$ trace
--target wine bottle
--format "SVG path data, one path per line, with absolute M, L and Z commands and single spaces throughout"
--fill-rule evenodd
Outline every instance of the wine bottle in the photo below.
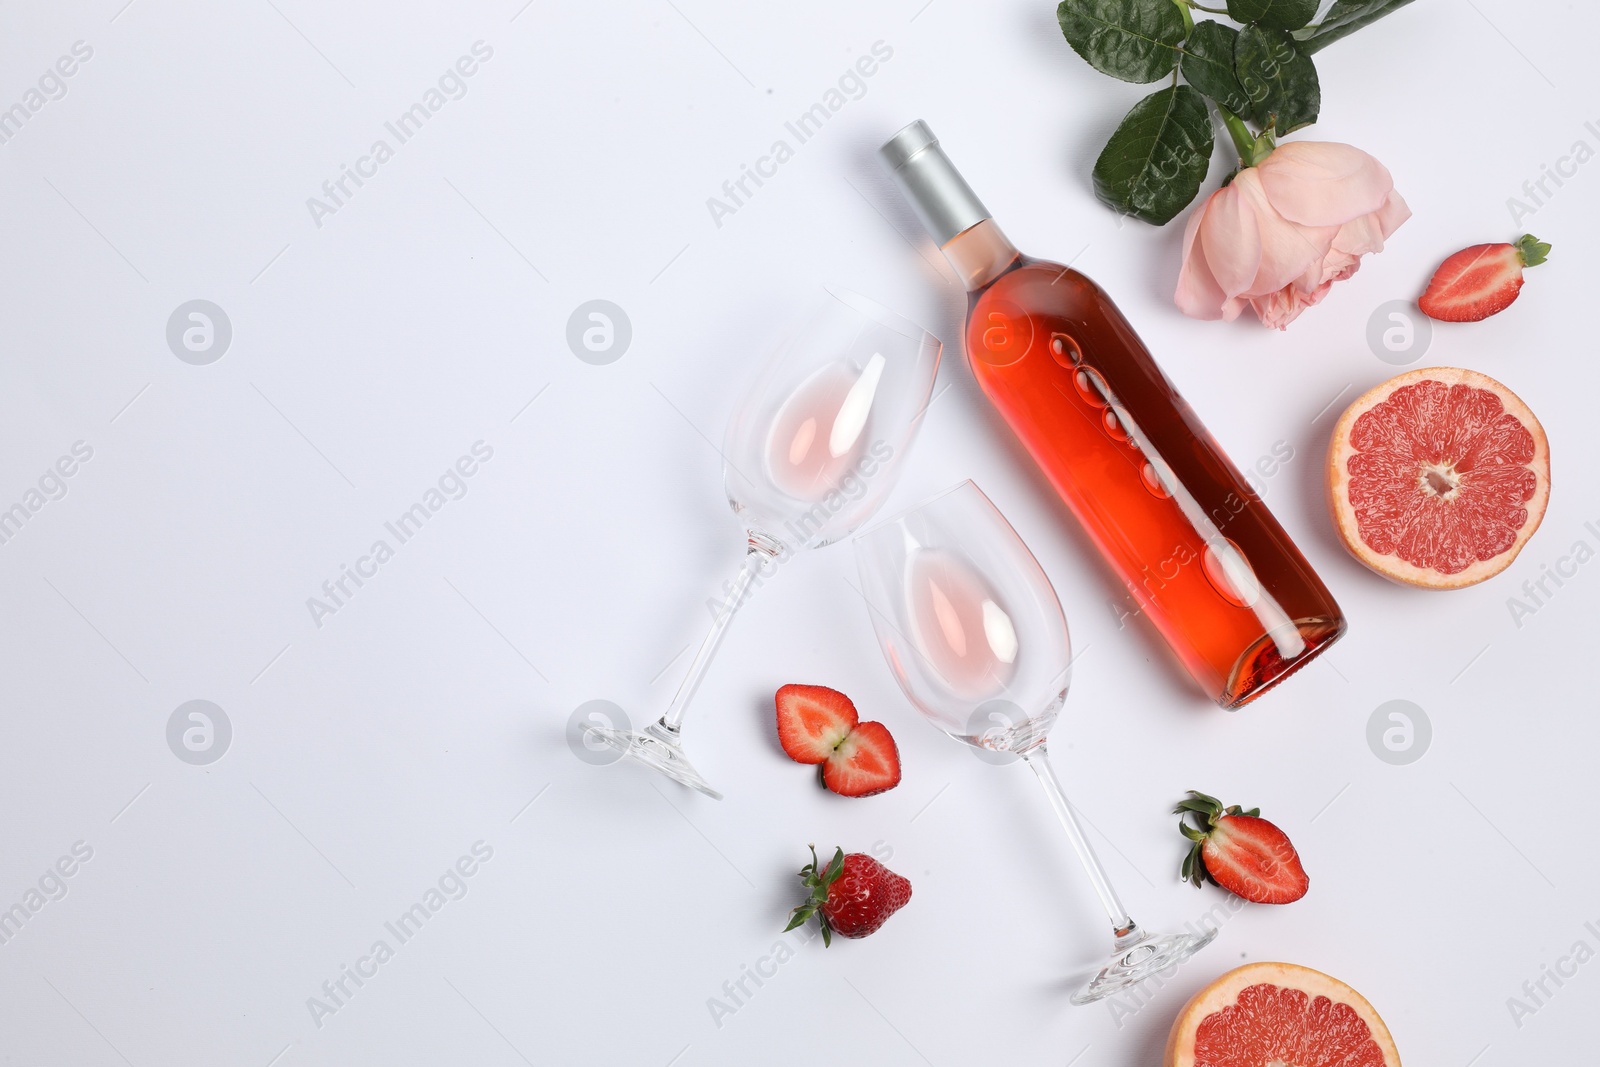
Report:
M 1226 709 L 1240 708 L 1300 668 L 1341 636 L 1347 625 L 1335 600 L 1262 501 L 1164 375 L 1127 320 L 1094 281 L 1066 266 L 1025 256 L 1008 240 L 950 161 L 926 124 L 919 119 L 899 132 L 880 148 L 881 157 L 970 294 L 964 340 L 969 364 L 980 386 L 1128 589 L 1134 601 L 1204 691 Z

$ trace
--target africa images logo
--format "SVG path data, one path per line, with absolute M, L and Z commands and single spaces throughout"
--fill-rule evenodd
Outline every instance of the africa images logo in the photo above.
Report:
M 394 542 L 382 537 L 374 540 L 366 553 L 356 558 L 354 565 L 341 563 L 339 575 L 322 583 L 321 596 L 307 597 L 306 607 L 317 629 L 322 629 L 325 619 L 338 613 L 367 582 L 378 575 L 381 567 L 395 556 L 397 549 L 414 538 L 428 521 L 451 501 L 462 499 L 470 491 L 468 482 L 494 455 L 493 447 L 481 439 L 472 444 L 469 455 L 462 455 L 439 476 L 435 486 L 430 486 L 417 501 L 383 526 Z
M 18 501 L 7 506 L 0 502 L 0 545 L 8 544 L 47 503 L 63 499 L 69 492 L 68 480 L 94 456 L 94 449 L 84 439 L 72 443 L 69 454 L 63 454 L 40 475 L 35 486 L 31 486 L 22 493 Z
M 398 949 L 413 940 L 429 922 L 449 904 L 464 898 L 469 893 L 469 882 L 495 855 L 493 846 L 480 838 L 470 846 L 469 854 L 463 854 L 440 874 L 435 883 L 427 887 L 420 897 L 394 919 L 382 925 L 387 936 L 375 938 L 366 953 L 356 958 L 353 965 L 341 963 L 337 975 L 322 982 L 319 995 L 308 996 L 305 1005 L 316 1028 L 321 1030 L 327 1018 L 334 1016 L 371 980 L 378 976 L 381 968 L 395 957 Z
M 719 230 L 727 217 L 736 214 L 767 181 L 777 176 L 780 167 L 794 158 L 797 148 L 816 136 L 828 121 L 852 100 L 860 100 L 868 92 L 868 81 L 894 56 L 894 49 L 881 39 L 870 45 L 869 54 L 861 56 L 840 74 L 834 86 L 828 88 L 819 100 L 790 121 L 784 122 L 784 129 L 794 143 L 784 136 L 774 140 L 767 153 L 756 158 L 752 164 L 741 164 L 740 173 L 722 184 L 720 196 L 707 197 L 706 204 L 711 220 Z
M 395 143 L 380 137 L 370 145 L 367 153 L 358 157 L 353 166 L 342 164 L 339 175 L 322 183 L 322 197 L 308 197 L 305 205 L 316 228 L 322 228 L 324 217 L 337 214 L 367 182 L 378 175 L 380 167 L 394 158 L 398 147 L 410 141 L 434 115 L 442 110 L 449 101 L 462 99 L 468 92 L 467 79 L 473 77 L 494 54 L 493 47 L 481 39 L 471 44 L 470 55 L 462 55 L 438 77 L 436 84 L 426 89 L 421 98 L 383 126 Z
M 63 99 L 69 91 L 66 79 L 73 77 L 95 54 L 93 47 L 83 40 L 78 40 L 70 47 L 70 53 L 61 56 L 37 78 L 36 87 L 28 88 L 18 101 L 0 111 L 0 144 L 7 144 L 22 131 L 23 127 L 50 102 Z

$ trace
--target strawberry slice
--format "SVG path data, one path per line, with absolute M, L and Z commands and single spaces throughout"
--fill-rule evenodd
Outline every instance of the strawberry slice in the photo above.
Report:
M 779 740 L 785 752 L 796 762 L 807 764 L 821 764 L 830 757 L 858 723 L 858 713 L 852 701 L 841 692 L 824 686 L 789 684 L 778 689 L 775 699 Z
M 1216 798 L 1191 790 L 1188 797 L 1173 810 L 1180 815 L 1180 831 L 1193 844 L 1182 865 L 1182 877 L 1200 887 L 1207 880 L 1246 900 L 1257 903 L 1286 904 L 1302 898 L 1308 890 L 1309 880 L 1295 849 L 1286 834 L 1271 822 L 1259 817 L 1259 809 L 1243 810 L 1237 805 L 1225 807 Z M 1189 815 L 1196 816 L 1199 826 L 1190 825 Z
M 1516 300 L 1524 283 L 1524 268 L 1544 264 L 1552 247 L 1530 235 L 1525 235 L 1515 244 L 1498 243 L 1472 246 L 1450 256 L 1436 271 L 1419 301 L 1419 308 L 1432 319 L 1452 322 L 1471 322 L 1480 321 L 1503 310 Z
M 781 745 L 790 758 L 802 764 L 822 764 L 822 784 L 839 795 L 856 797 L 873 795 L 894 787 L 900 781 L 901 771 L 897 747 L 887 728 L 876 722 L 860 722 L 855 705 L 845 694 L 824 686 L 791 684 L 780 687 L 775 696 L 777 728 Z
M 897 785 L 901 779 L 901 769 L 897 746 L 888 729 L 880 723 L 868 721 L 856 725 L 823 764 L 822 777 L 825 786 L 837 794 L 850 797 L 863 797 L 883 792 Z

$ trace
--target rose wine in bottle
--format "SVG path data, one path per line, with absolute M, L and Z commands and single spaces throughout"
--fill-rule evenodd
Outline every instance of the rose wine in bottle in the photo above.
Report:
M 1207 694 L 1224 708 L 1239 708 L 1297 670 L 1342 635 L 1347 625 L 1337 604 L 1295 545 L 1164 375 L 1123 315 L 1094 281 L 1067 267 L 1023 255 L 1011 244 L 951 163 L 924 121 L 902 129 L 880 149 L 881 156 L 969 292 L 965 347 L 975 379 L 1185 667 Z

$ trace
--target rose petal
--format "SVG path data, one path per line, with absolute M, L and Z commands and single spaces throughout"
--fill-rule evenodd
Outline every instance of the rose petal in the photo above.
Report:
M 1296 298 L 1281 290 L 1250 301 L 1261 323 L 1268 328 L 1283 330 L 1299 314 L 1300 306 Z
M 1325 283 L 1309 293 L 1303 293 L 1292 286 L 1252 301 L 1252 305 L 1263 324 L 1268 327 L 1283 330 L 1307 308 L 1320 303 L 1331 287 L 1331 283 Z
M 1331 247 L 1337 227 L 1310 228 L 1297 225 L 1283 218 L 1268 201 L 1258 174 L 1259 167 L 1241 171 L 1229 188 L 1236 188 L 1255 215 L 1260 242 L 1260 261 L 1256 276 L 1242 296 L 1261 297 L 1283 288 L 1325 257 Z
M 1378 212 L 1379 223 L 1385 240 L 1413 215 L 1406 202 L 1397 191 L 1391 191 L 1384 205 Z
M 1332 244 L 1332 248 L 1335 252 L 1358 256 L 1381 251 L 1384 244 L 1384 234 L 1382 230 L 1378 213 L 1374 212 L 1354 219 L 1340 227 Z
M 1323 281 L 1327 283 L 1346 280 L 1359 270 L 1361 262 L 1360 256 L 1348 255 L 1336 251 L 1330 253 L 1329 257 L 1324 262 Z
M 1186 226 L 1183 259 L 1174 300 L 1180 311 L 1193 318 L 1212 320 L 1222 317 L 1226 295 L 1217 282 L 1206 260 L 1203 247 L 1196 241 L 1204 217 L 1210 205 L 1209 200 L 1192 213 Z
M 1331 250 L 1324 259 L 1313 265 L 1289 286 L 1302 294 L 1309 294 L 1334 282 L 1344 280 L 1354 274 L 1359 268 L 1360 261 L 1358 257 Z
M 1276 210 L 1290 221 L 1314 227 L 1338 226 L 1383 207 L 1395 185 L 1389 171 L 1376 158 L 1349 145 L 1326 142 L 1293 142 L 1279 146 L 1256 168 L 1268 198 Z
M 1260 267 L 1262 256 L 1262 243 L 1255 212 L 1243 192 L 1234 183 L 1218 191 L 1211 197 L 1199 230 L 1199 240 L 1212 273 L 1225 295 L 1231 299 L 1250 291 Z

